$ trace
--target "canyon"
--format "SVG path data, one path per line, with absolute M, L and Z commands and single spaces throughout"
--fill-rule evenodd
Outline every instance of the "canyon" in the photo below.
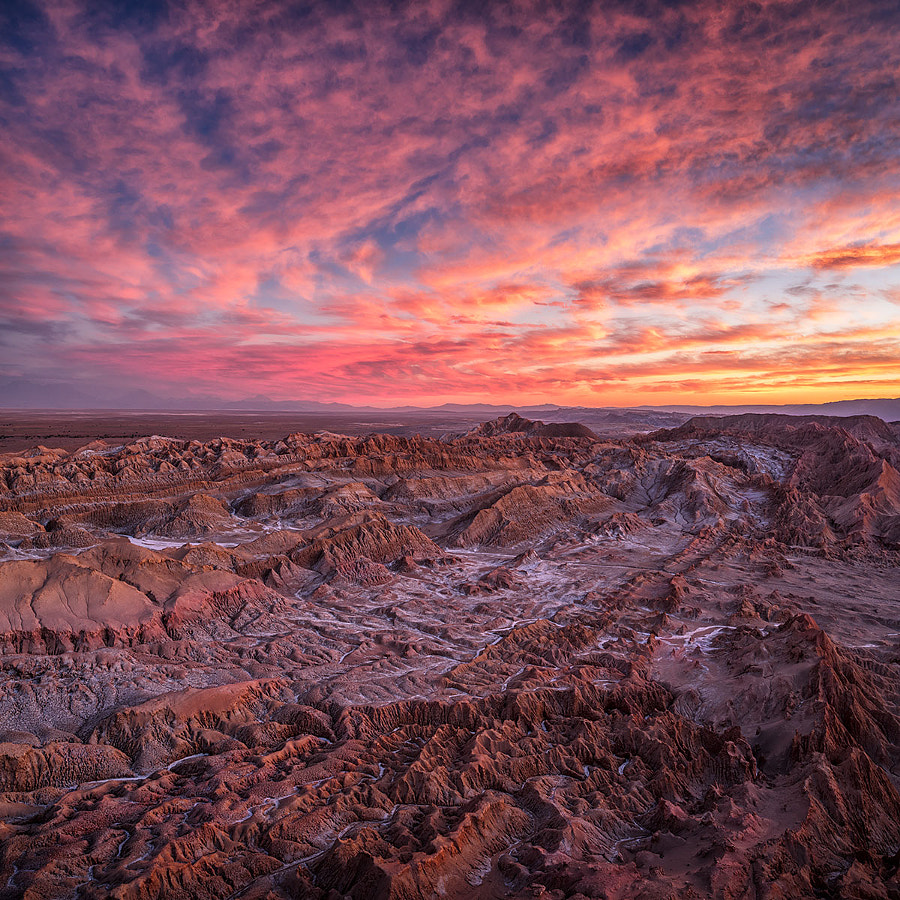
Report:
M 150 436 L 13 450 L 0 455 L 0 898 L 193 898 L 199 900 L 502 898 L 657 900 L 668 898 L 900 898 L 900 425 L 874 417 L 758 414 L 678 417 L 666 428 L 536 422 L 512 413 L 453 434 L 297 432 L 276 438 Z

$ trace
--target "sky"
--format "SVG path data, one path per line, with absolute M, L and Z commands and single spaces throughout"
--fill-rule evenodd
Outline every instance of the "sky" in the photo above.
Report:
M 380 406 L 479 402 L 600 406 L 681 403 L 792 403 L 900 395 L 900 16 L 895 0 L 839 2 L 515 2 L 303 3 L 268 0 L 53 2 L 0 2 L 0 394 L 29 386 L 49 402 L 63 386 L 102 400 L 140 389 L 162 397 L 336 401 Z

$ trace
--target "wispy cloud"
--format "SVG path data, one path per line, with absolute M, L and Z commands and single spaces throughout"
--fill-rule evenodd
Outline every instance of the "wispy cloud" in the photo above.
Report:
M 900 387 L 895 267 L 900 263 L 900 109 L 896 102 L 900 23 L 894 4 L 870 0 L 855 5 L 691 2 L 684 4 L 489 4 L 479 11 L 440 0 L 397 7 L 312 4 L 303 11 L 288 2 L 112 5 L 22 1 L 0 31 L 0 310 L 6 374 L 41 378 L 47 364 L 34 348 L 44 342 L 75 380 L 110 372 L 117 384 L 347 400 L 423 402 L 491 395 L 513 401 L 638 402 L 643 393 L 714 400 L 759 389 L 794 399 L 803 390 Z M 835 330 L 865 306 L 865 329 Z M 854 286 L 840 280 L 850 273 L 867 275 Z
M 851 269 L 859 267 L 888 267 L 900 263 L 900 242 L 892 244 L 881 244 L 873 243 L 826 249 L 814 255 L 808 260 L 812 267 L 819 269 Z

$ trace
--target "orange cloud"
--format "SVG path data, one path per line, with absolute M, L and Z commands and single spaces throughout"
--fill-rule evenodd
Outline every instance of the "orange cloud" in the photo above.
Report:
M 886 244 L 877 244 L 871 243 L 824 250 L 807 259 L 807 264 L 816 269 L 850 269 L 860 267 L 886 267 L 900 263 L 900 243 Z
M 871 284 L 872 272 L 900 262 L 900 117 L 894 98 L 900 51 L 875 2 L 810 6 L 801 16 L 774 0 L 763 0 L 748 20 L 744 3 L 609 4 L 554 9 L 528 3 L 492 4 L 468 13 L 436 0 L 405 10 L 377 5 L 367 15 L 314 3 L 302 19 L 290 4 L 185 4 L 139 23 L 77 0 L 45 0 L 0 49 L 0 111 L 7 140 L 0 147 L 0 341 L 5 369 L 22 377 L 87 379 L 108 371 L 116 384 L 249 395 L 403 402 L 476 398 L 589 402 L 599 388 L 624 403 L 670 389 L 709 397 L 745 389 L 735 371 L 774 394 L 826 383 L 891 385 L 891 361 L 899 372 L 895 287 Z M 865 313 L 868 332 L 834 334 L 849 301 Z M 859 285 L 843 285 L 842 272 L 867 270 Z

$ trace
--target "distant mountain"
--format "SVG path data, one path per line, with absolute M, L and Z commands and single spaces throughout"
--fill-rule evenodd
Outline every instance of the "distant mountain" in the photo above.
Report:
M 206 394 L 187 394 L 172 398 L 139 387 L 116 393 L 107 383 L 73 383 L 47 380 L 33 381 L 19 377 L 0 378 L 0 409 L 64 409 L 68 410 L 109 409 L 117 410 L 274 412 L 320 414 L 398 414 L 413 415 L 419 413 L 446 415 L 449 419 L 470 418 L 484 419 L 500 417 L 512 413 L 553 422 L 574 421 L 609 431 L 618 423 L 644 422 L 649 427 L 674 427 L 693 415 L 737 415 L 745 413 L 765 413 L 842 416 L 874 415 L 888 422 L 900 421 L 900 398 L 880 398 L 833 401 L 819 404 L 751 405 L 644 405 L 636 407 L 590 407 L 562 406 L 550 403 L 529 405 L 480 403 L 448 403 L 427 407 L 410 405 L 383 407 L 304 399 L 276 400 L 261 394 L 241 400 L 231 400 Z
M 887 421 L 900 420 L 900 398 L 890 399 L 856 400 L 836 401 L 822 404 L 819 408 L 823 415 L 851 416 L 864 415 L 872 415 Z
M 495 413 L 499 411 L 506 411 L 523 410 L 529 412 L 537 412 L 554 411 L 565 408 L 554 404 L 546 404 L 525 406 L 513 404 L 470 404 L 447 403 L 437 406 L 424 408 L 430 411 L 439 411 L 458 412 L 467 414 L 480 413 Z M 399 408 L 411 410 L 422 409 L 421 407 L 408 406 Z
M 900 398 L 876 398 L 833 401 L 816 404 L 756 405 L 739 405 L 731 406 L 723 405 L 703 406 L 695 405 L 643 406 L 638 409 L 651 409 L 693 414 L 718 415 L 738 415 L 746 413 L 773 413 L 789 415 L 813 415 L 846 416 L 871 415 L 887 421 L 900 420 Z
M 124 409 L 151 409 L 155 410 L 167 408 L 167 403 L 165 399 L 146 390 L 142 389 L 135 389 L 118 396 L 114 400 L 115 406 Z
M 345 403 L 295 400 L 277 401 L 262 395 L 258 395 L 245 400 L 228 402 L 223 401 L 220 408 L 253 411 L 321 412 L 351 411 L 359 409 L 374 409 L 370 407 L 355 407 Z
M 90 392 L 62 382 L 29 381 L 20 377 L 0 379 L 0 408 L 19 409 L 65 409 L 94 408 L 97 402 Z

